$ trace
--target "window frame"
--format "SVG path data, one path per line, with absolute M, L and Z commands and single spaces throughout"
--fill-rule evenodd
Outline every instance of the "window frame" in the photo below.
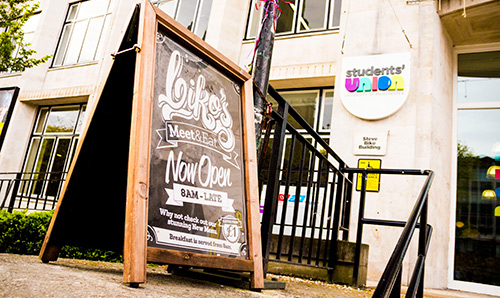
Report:
M 327 87 L 303 88 L 285 89 L 281 89 L 277 90 L 280 94 L 284 94 L 309 93 L 316 92 L 317 96 L 315 106 L 315 115 L 313 128 L 317 133 L 323 137 L 325 136 L 329 136 L 331 129 L 322 129 L 321 127 L 324 119 L 325 99 L 325 94 L 332 91 L 334 96 L 335 90 L 334 86 L 329 86 Z M 332 101 L 332 108 L 331 115 L 333 115 L 333 110 L 334 106 Z M 302 128 L 299 132 L 306 132 Z M 272 107 L 276 109 L 278 107 Z
M 295 9 L 292 27 L 292 31 L 286 32 L 275 33 L 276 37 L 322 32 L 325 31 L 338 31 L 340 26 L 340 20 L 341 0 L 327 0 L 325 6 L 326 6 L 323 27 L 321 28 L 306 30 L 301 30 L 300 19 L 303 11 L 302 4 L 304 0 L 295 0 L 297 8 Z M 251 26 L 254 16 L 258 15 L 259 19 L 257 27 L 261 24 L 264 10 L 262 4 L 258 11 L 258 14 L 254 13 L 255 7 L 254 2 L 252 1 L 248 12 L 244 40 L 254 40 L 259 33 L 259 27 L 256 28 L 255 36 L 250 35 L 252 30 Z M 334 19 L 338 15 L 338 20 Z
M 39 179 L 38 175 L 35 171 L 40 159 L 40 152 L 45 140 L 52 139 L 53 143 L 50 152 L 45 173 L 51 173 L 43 178 L 42 185 L 38 194 L 39 197 L 45 197 L 52 173 L 52 168 L 55 160 L 55 156 L 60 140 L 70 140 L 68 146 L 60 179 L 64 180 L 68 171 L 76 149 L 81 137 L 82 131 L 78 131 L 78 126 L 81 120 L 85 121 L 88 110 L 87 102 L 79 104 L 55 105 L 39 106 L 36 117 L 25 153 L 22 169 L 23 175 L 23 179 Z M 54 108 L 72 108 L 78 106 L 78 114 L 75 120 L 75 125 L 72 132 L 45 132 L 47 124 L 50 115 L 50 111 Z M 37 183 L 29 182 L 27 186 L 21 186 L 18 194 L 23 195 L 30 194 Z M 36 152 L 32 152 L 34 144 L 37 139 L 38 141 Z M 37 132 L 38 125 L 41 125 L 41 131 Z M 46 113 L 42 120 L 41 116 L 44 110 Z
M 322 92 L 321 88 L 309 88 L 305 89 L 289 89 L 277 90 L 280 94 L 286 100 L 285 96 L 288 94 L 315 93 L 316 93 L 316 96 L 314 106 L 315 111 L 314 115 L 313 122 L 312 124 L 309 123 L 314 130 L 319 133 L 321 132 L 318 129 L 318 113 L 320 113 L 319 109 L 321 100 Z M 297 129 L 298 132 L 306 132 L 306 130 L 304 129 Z M 296 107 L 295 108 L 291 102 L 290 104 L 294 109 L 298 109 Z M 307 119 L 303 119 L 307 121 L 308 123 Z
M 196 35 L 204 40 L 206 38 L 197 34 L 198 29 L 200 25 L 200 19 L 202 11 L 204 7 L 205 2 L 210 2 L 210 10 L 209 14 L 211 13 L 211 9 L 213 4 L 213 0 L 196 0 L 196 6 L 195 6 L 191 29 L 188 29 Z M 180 12 L 179 8 L 182 1 L 193 1 L 191 0 L 158 0 L 156 1 L 152 1 L 152 4 L 157 7 L 161 10 L 159 5 L 166 2 L 171 1 L 175 1 L 175 7 L 173 12 L 171 16 L 167 11 L 163 11 L 166 13 L 177 21 L 179 16 L 179 12 Z M 204 33 L 208 32 L 208 27 L 209 19 L 207 22 L 207 28 Z
M 80 11 L 82 2 L 97 1 L 99 0 L 81 0 L 69 3 L 59 36 L 53 57 L 51 67 L 53 68 L 90 63 L 97 61 L 100 58 L 105 37 L 109 30 L 108 21 L 111 17 L 114 4 L 114 0 L 109 0 L 105 13 L 90 16 L 84 19 L 78 19 L 78 15 Z M 81 56 L 87 39 L 86 39 L 91 21 L 101 17 L 103 17 L 103 19 L 93 56 L 92 60 L 81 60 Z M 86 22 L 85 32 L 79 46 L 78 54 L 75 62 L 68 63 L 66 60 L 68 56 L 68 51 L 72 40 L 75 27 L 75 24 Z M 63 38 L 66 31 L 66 27 L 68 27 L 70 31 L 68 35 L 68 39 L 63 43 Z M 69 20 L 70 13 L 76 5 L 76 12 L 74 17 Z M 58 61 L 61 55 L 63 55 L 59 63 Z M 64 49 L 60 48 L 64 45 Z
M 326 0 L 325 3 L 325 12 L 326 12 L 323 18 L 323 24 L 321 28 L 318 28 L 306 30 L 301 30 L 301 22 L 296 22 L 304 18 L 302 16 L 304 12 L 304 7 L 303 3 L 307 0 L 298 0 L 296 1 L 300 1 L 300 7 L 299 7 L 296 19 L 295 29 L 297 33 L 305 33 L 315 31 L 320 31 L 327 30 L 330 23 L 330 14 L 331 8 L 329 7 L 334 7 L 333 2 L 334 5 L 335 0 Z M 317 0 L 311 0 L 314 1 L 319 1 Z
M 458 133 L 458 111 L 463 110 L 486 109 L 500 109 L 500 102 L 458 102 L 458 54 L 479 53 L 493 51 L 500 51 L 500 45 L 496 44 L 488 45 L 460 46 L 454 49 L 453 74 L 453 105 L 452 109 L 453 113 L 452 148 L 450 156 L 452 163 L 451 167 L 450 194 L 450 202 L 449 231 L 450 239 L 448 243 L 448 271 L 447 286 L 451 289 L 491 295 L 497 295 L 500 286 L 496 286 L 478 283 L 463 281 L 458 280 L 454 278 L 455 264 L 456 226 L 457 198 L 457 180 L 458 168 L 457 155 Z

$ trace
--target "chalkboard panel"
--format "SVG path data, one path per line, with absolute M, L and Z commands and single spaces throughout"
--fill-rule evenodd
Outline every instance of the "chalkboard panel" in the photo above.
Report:
M 148 224 L 148 246 L 162 248 L 244 259 L 248 259 L 248 237 L 246 221 L 246 200 L 242 132 L 242 83 L 231 79 L 171 38 L 164 27 L 159 26 L 157 34 L 154 79 L 153 109 L 151 131 L 150 176 Z

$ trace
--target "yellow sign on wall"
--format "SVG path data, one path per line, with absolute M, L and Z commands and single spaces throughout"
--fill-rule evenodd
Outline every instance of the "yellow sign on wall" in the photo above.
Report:
M 373 192 L 379 192 L 380 188 L 380 174 L 368 174 L 367 177 L 366 187 L 366 191 Z M 365 169 L 381 169 L 381 159 L 358 159 L 358 168 Z M 356 190 L 361 191 L 362 178 L 362 174 L 360 172 L 357 179 Z

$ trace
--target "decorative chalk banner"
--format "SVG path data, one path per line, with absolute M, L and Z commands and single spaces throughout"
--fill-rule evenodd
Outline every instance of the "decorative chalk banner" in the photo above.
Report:
M 251 76 L 146 0 L 134 14 L 100 97 L 92 111 L 39 257 L 46 262 L 57 259 L 58 250 L 64 244 L 74 244 L 99 248 L 124 249 L 124 282 L 133 285 L 146 282 L 146 261 L 189 267 L 208 268 L 251 272 L 251 288 L 258 289 L 264 288 L 261 251 L 256 157 Z M 104 122 L 113 124 L 113 131 L 118 130 L 119 139 L 107 137 Z

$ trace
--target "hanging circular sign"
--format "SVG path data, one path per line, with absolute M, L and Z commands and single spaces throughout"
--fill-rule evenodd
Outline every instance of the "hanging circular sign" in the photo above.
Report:
M 369 120 L 376 120 L 385 118 L 393 114 L 399 110 L 407 100 L 410 88 L 410 53 L 402 53 L 400 54 L 392 54 L 376 55 L 353 57 L 346 57 L 343 59 L 340 92 L 342 102 L 344 106 L 350 113 L 359 118 Z

